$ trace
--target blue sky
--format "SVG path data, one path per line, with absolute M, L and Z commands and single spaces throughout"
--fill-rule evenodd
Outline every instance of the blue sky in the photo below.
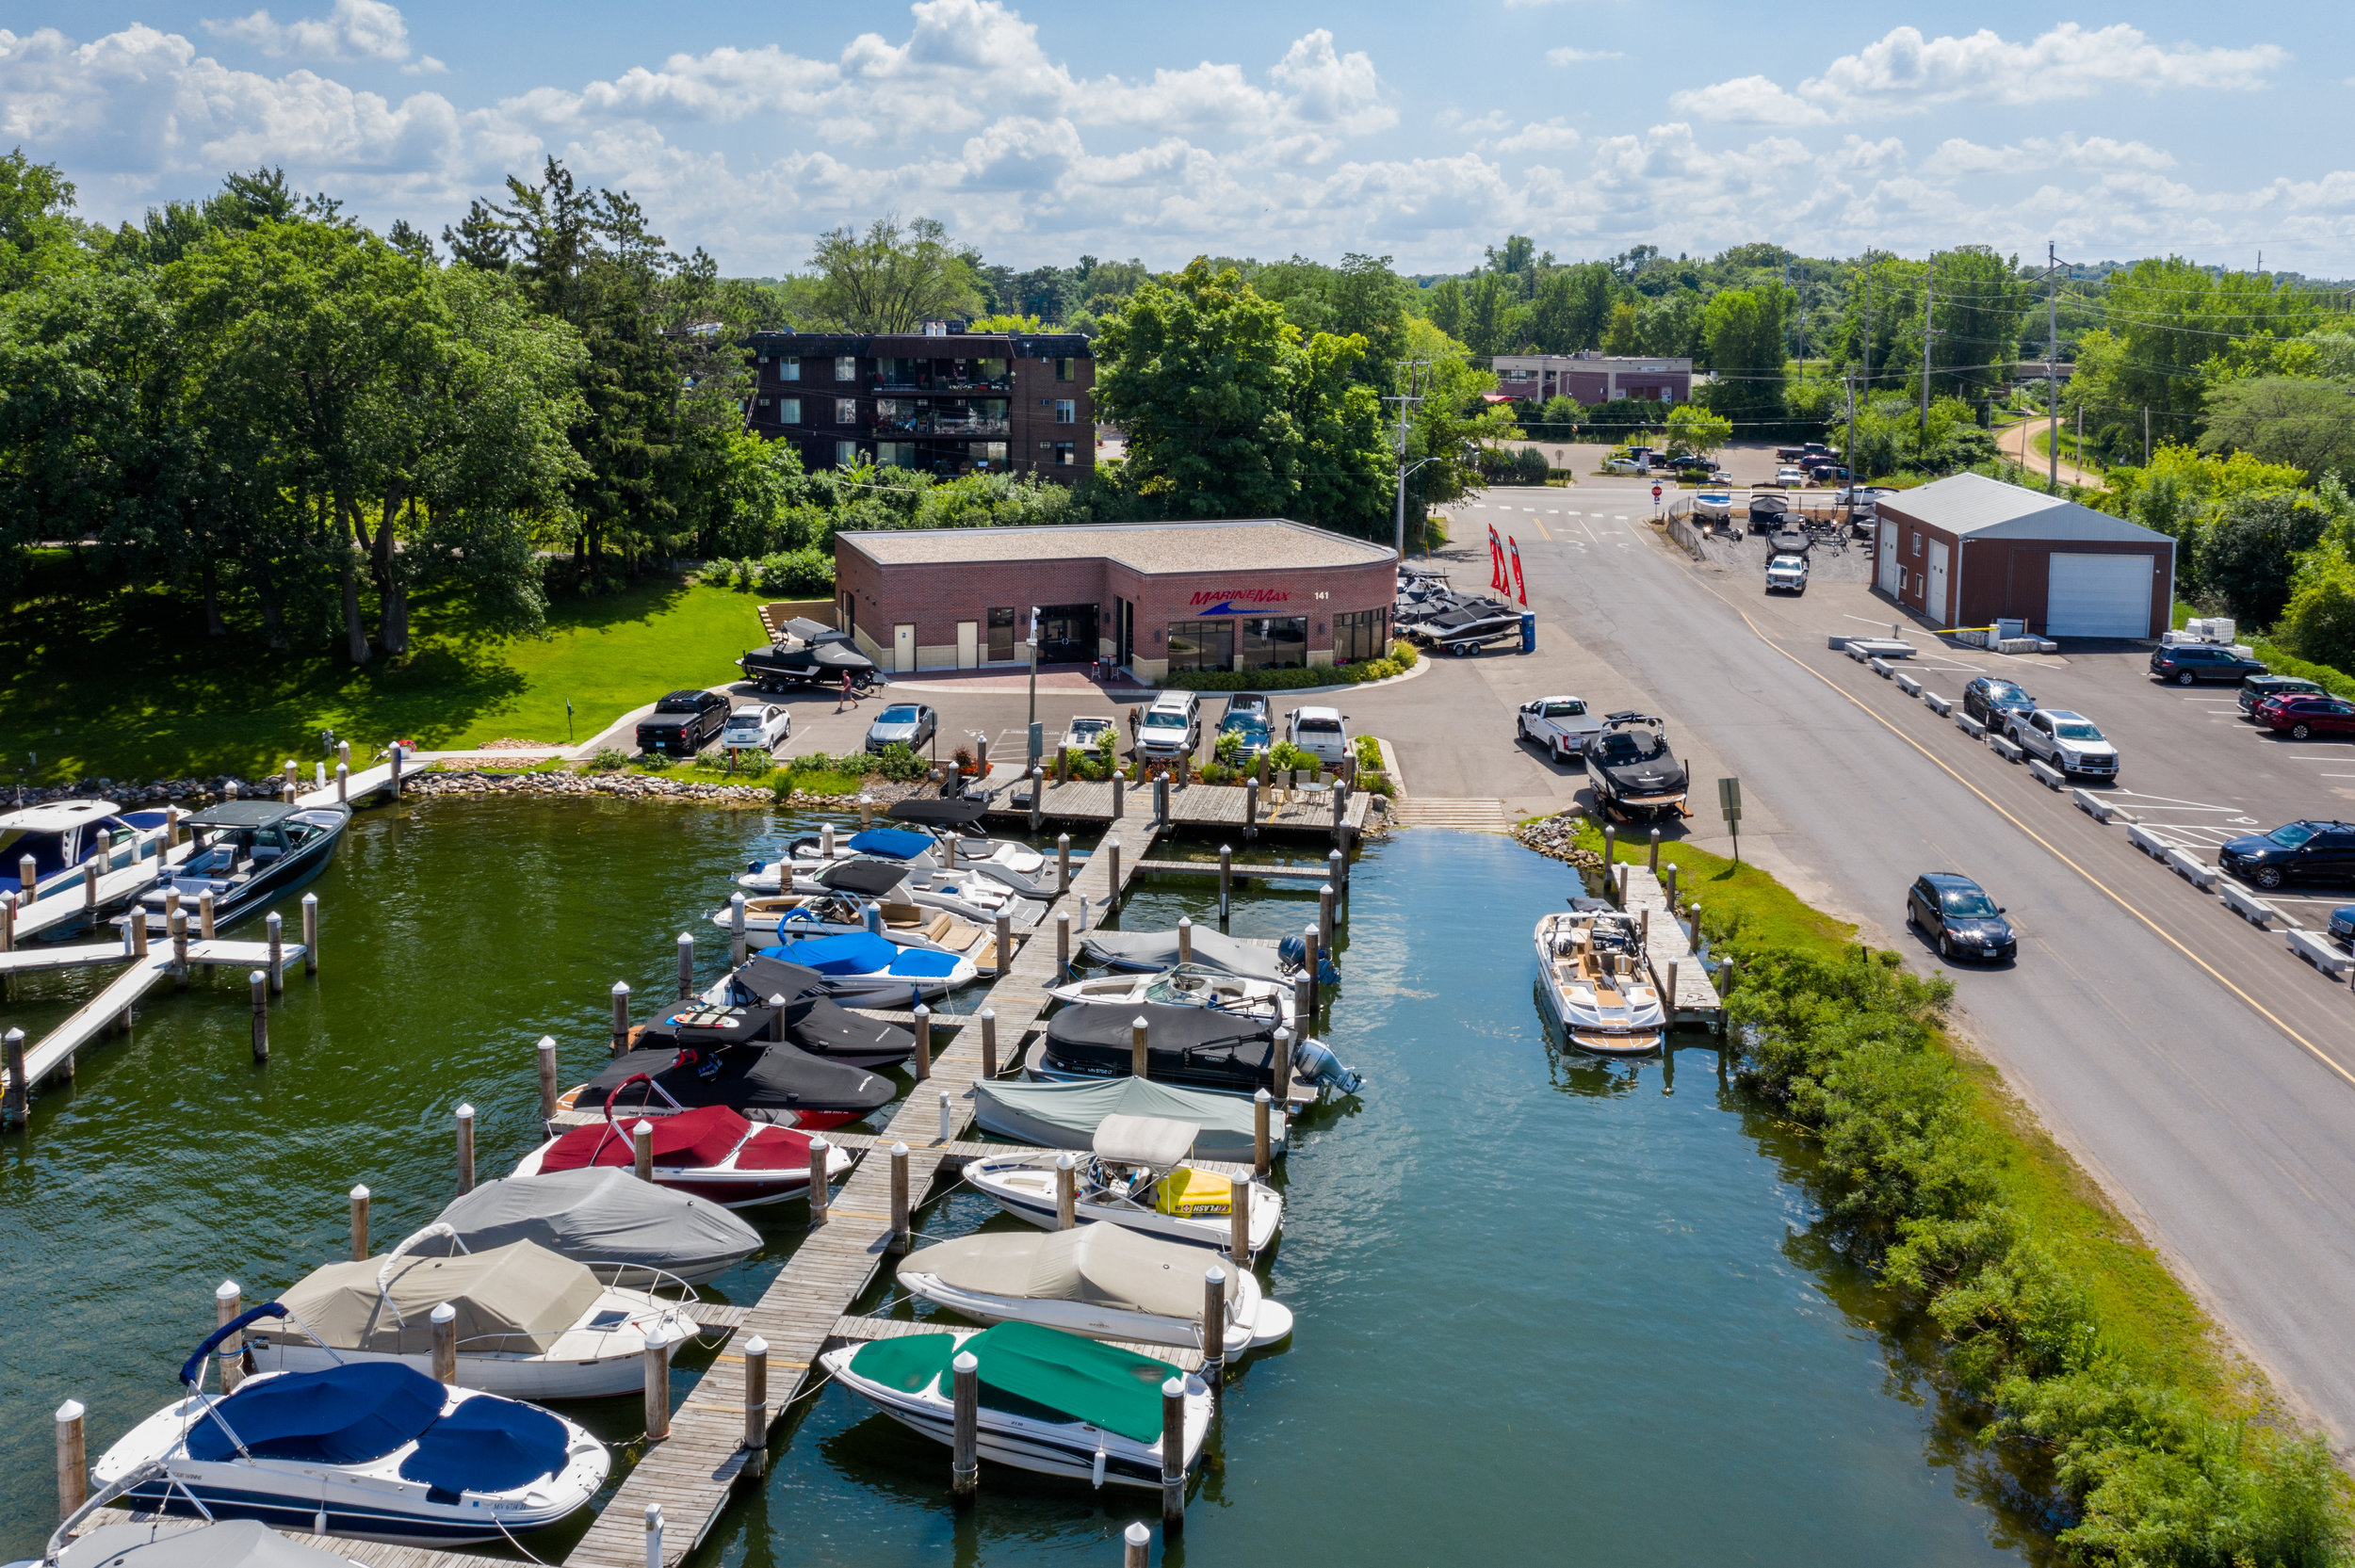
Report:
M 287 4 L 17 0 L 0 29 L 0 140 L 67 170 L 89 216 L 110 219 L 212 187 L 225 170 L 267 163 L 342 198 L 371 225 L 404 218 L 433 231 L 547 154 L 639 197 L 674 247 L 706 246 L 729 273 L 778 273 L 803 265 L 814 234 L 887 211 L 935 216 L 994 260 L 1023 267 L 1093 253 L 1174 267 L 1194 253 L 1389 253 L 1406 270 L 1459 269 L 1509 231 L 1569 259 L 1609 255 L 1638 242 L 1703 254 L 1755 238 L 1833 255 L 1980 242 L 2086 263 L 2158 252 L 2355 276 L 2354 61 L 2343 8 L 2168 5 L 2061 11 L 2018 4 L 1892 8 L 1635 4 L 1635 0 L 1464 0 L 1453 6 L 1190 3 L 1150 7 L 954 0 L 847 6 L 297 0 Z

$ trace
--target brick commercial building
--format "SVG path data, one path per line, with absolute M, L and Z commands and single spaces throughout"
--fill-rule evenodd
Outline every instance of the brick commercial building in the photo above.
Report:
M 836 536 L 836 621 L 868 655 L 894 671 L 1026 666 L 1033 608 L 1038 614 L 1041 664 L 1113 661 L 1143 682 L 1158 682 L 1173 670 L 1286 668 L 1350 663 L 1388 653 L 1398 561 L 1393 550 L 1282 519 L 1104 525 L 852 532 Z
M 2170 625 L 2175 542 L 2165 535 L 2057 497 L 1970 473 L 1878 498 L 1877 584 L 1900 603 L 1944 628 L 1990 625 L 1999 619 L 2018 619 L 2039 637 L 2155 639 Z
M 1496 355 L 1492 361 L 1501 394 L 1518 401 L 1544 402 L 1557 396 L 1570 397 L 1590 407 L 1623 398 L 1667 403 L 1690 401 L 1692 363 L 1689 359 L 1652 357 L 1615 357 L 1588 351 L 1570 355 Z
M 1077 333 L 968 333 L 942 322 L 918 334 L 759 333 L 744 345 L 754 355 L 757 384 L 747 412 L 748 428 L 763 438 L 792 441 L 808 469 L 849 467 L 861 461 L 917 469 L 946 477 L 975 472 L 1012 472 L 1071 480 L 1093 468 L 1096 444 L 1091 401 L 1093 357 L 1088 338 Z

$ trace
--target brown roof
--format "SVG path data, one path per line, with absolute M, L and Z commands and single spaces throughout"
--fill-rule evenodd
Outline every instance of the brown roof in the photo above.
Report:
M 1263 519 L 1119 525 L 847 532 L 836 535 L 836 545 L 850 545 L 883 565 L 1110 558 L 1146 574 L 1176 574 L 1251 569 L 1297 569 L 1385 564 L 1395 558 L 1391 549 L 1287 520 Z

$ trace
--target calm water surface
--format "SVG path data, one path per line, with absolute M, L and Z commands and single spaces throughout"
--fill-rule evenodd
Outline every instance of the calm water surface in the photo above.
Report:
M 1665 1086 L 1661 1064 L 1604 1065 L 1550 1050 L 1532 994 L 1531 924 L 1572 888 L 1569 871 L 1496 837 L 1418 831 L 1367 851 L 1358 868 L 1332 1041 L 1371 1080 L 1359 1102 L 1319 1113 L 1289 1162 L 1287 1231 L 1265 1278 L 1299 1318 L 1290 1348 L 1253 1359 L 1234 1384 L 1174 1563 L 1314 1565 L 1535 1561 L 1903 1565 L 2013 1560 L 2017 1532 L 1914 1386 L 1870 1292 L 1808 1236 L 1813 1210 L 1790 1178 L 1807 1153 L 1719 1086 L 1711 1052 L 1687 1050 Z M 92 1454 L 171 1397 L 173 1368 L 211 1325 L 213 1286 L 234 1277 L 255 1301 L 345 1251 L 347 1188 L 373 1188 L 379 1247 L 432 1219 L 452 1189 L 452 1107 L 479 1107 L 481 1173 L 498 1174 L 537 1140 L 535 1042 L 555 1034 L 571 1082 L 597 1067 L 615 978 L 649 995 L 670 981 L 675 934 L 694 930 L 710 975 L 725 941 L 705 919 L 740 864 L 795 825 L 782 816 L 598 803 L 442 802 L 365 814 L 320 882 L 326 966 L 317 983 L 290 978 L 267 1069 L 250 1063 L 242 976 L 158 994 L 133 1032 L 96 1048 L 75 1087 L 44 1094 L 29 1132 L 0 1142 L 0 1557 L 34 1552 L 51 1522 L 52 1409 L 70 1397 L 89 1405 Z M 948 1507 L 948 1454 L 829 1387 L 804 1401 L 764 1489 L 725 1516 L 704 1560 L 725 1564 L 1116 1563 L 1118 1528 L 1154 1504 L 986 1468 L 981 1504 L 961 1517 Z M 91 975 L 22 979 L 2 1012 L 37 1038 L 101 983 Z M 796 1244 L 802 1207 L 753 1211 L 772 1243 L 713 1291 L 749 1302 Z M 1129 903 L 1132 929 L 1212 914 L 1208 888 L 1160 878 Z M 1237 909 L 1237 934 L 1281 935 L 1314 916 L 1312 899 L 1253 897 Z M 1010 1224 L 967 1189 L 950 1189 L 921 1219 L 931 1237 Z M 567 1408 L 632 1458 L 643 1420 L 628 1399 Z M 579 1527 L 530 1542 L 552 1560 Z M 861 1305 L 905 1314 L 884 1282 Z M 682 1392 L 709 1352 L 681 1357 Z

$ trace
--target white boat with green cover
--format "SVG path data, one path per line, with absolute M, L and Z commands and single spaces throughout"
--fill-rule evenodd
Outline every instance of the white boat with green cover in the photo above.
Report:
M 978 1451 L 982 1460 L 1092 1483 L 1157 1488 L 1161 1481 L 1163 1382 L 1183 1378 L 1183 1467 L 1192 1472 L 1211 1418 L 1211 1395 L 1202 1380 L 1158 1360 L 1052 1329 L 1015 1321 L 982 1331 L 963 1330 L 878 1340 L 824 1353 L 821 1363 L 837 1382 L 916 1431 L 947 1445 L 954 1440 L 953 1359 L 963 1350 L 975 1356 L 979 1384 Z

